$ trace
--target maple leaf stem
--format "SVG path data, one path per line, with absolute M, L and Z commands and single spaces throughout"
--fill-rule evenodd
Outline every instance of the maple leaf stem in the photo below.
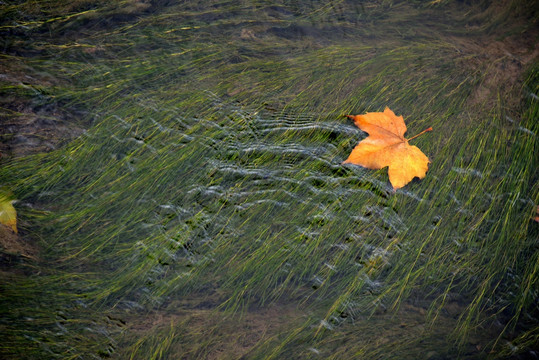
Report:
M 432 127 L 429 127 L 418 134 L 414 136 L 409 139 L 406 140 L 408 141 L 412 140 L 425 133 L 433 130 Z

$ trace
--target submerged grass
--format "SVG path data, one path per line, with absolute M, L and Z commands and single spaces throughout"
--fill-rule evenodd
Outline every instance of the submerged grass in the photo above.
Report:
M 7 6 L 3 10 L 4 63 L 22 61 L 33 76 L 44 75 L 60 81 L 43 87 L 21 82 L 2 83 L 2 93 L 27 94 L 29 87 L 40 102 L 81 109 L 92 126 L 63 149 L 1 163 L 0 177 L 17 197 L 22 237 L 38 242 L 42 249 L 39 262 L 20 261 L 8 267 L 1 281 L 1 355 L 7 358 L 190 358 L 233 357 L 262 358 L 416 358 L 420 355 L 469 358 L 524 356 L 537 346 L 538 225 L 532 221 L 539 198 L 537 186 L 537 58 L 521 44 L 521 51 L 508 56 L 513 39 L 499 40 L 518 29 L 529 29 L 536 16 L 513 24 L 487 21 L 491 6 L 377 1 L 354 4 L 346 2 L 230 2 L 184 3 L 125 1 L 110 3 L 39 2 L 48 12 L 32 12 L 29 1 Z M 393 193 L 385 172 L 340 165 L 363 134 L 340 115 L 382 110 L 386 105 L 405 117 L 411 135 L 431 125 L 435 131 L 414 141 L 432 160 L 427 177 Z M 244 340 L 251 322 L 270 323 L 273 318 L 279 326 L 258 326 L 256 339 Z M 506 2 L 507 12 L 517 5 Z

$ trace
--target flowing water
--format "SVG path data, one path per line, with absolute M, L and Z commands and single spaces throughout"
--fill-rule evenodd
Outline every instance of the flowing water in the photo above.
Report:
M 3 55 L 2 60 L 2 191 L 17 200 L 19 235 L 3 230 L 0 290 L 0 355 L 7 359 L 240 359 L 429 359 L 538 358 L 539 278 L 538 224 L 534 219 L 539 199 L 537 165 L 537 8 L 524 2 L 279 1 L 209 2 L 131 1 L 109 3 L 84 1 L 2 4 Z M 413 141 L 430 159 L 428 175 L 394 192 L 384 169 L 376 171 L 342 163 L 365 134 L 343 115 L 382 110 L 387 106 L 405 118 L 411 136 L 432 125 L 434 131 Z

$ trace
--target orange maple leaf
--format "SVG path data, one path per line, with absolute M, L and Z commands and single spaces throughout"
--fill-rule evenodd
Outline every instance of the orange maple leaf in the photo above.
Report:
M 409 141 L 428 131 L 432 131 L 431 127 L 409 139 L 404 138 L 407 129 L 402 116 L 397 116 L 387 106 L 383 112 L 373 112 L 362 115 L 345 115 L 354 121 L 355 125 L 370 135 L 361 141 L 353 150 L 347 160 L 342 163 L 356 164 L 371 169 L 379 169 L 388 166 L 389 179 L 394 189 L 402 188 L 415 177 L 424 178 L 428 169 L 429 159 L 418 147 L 409 145 Z

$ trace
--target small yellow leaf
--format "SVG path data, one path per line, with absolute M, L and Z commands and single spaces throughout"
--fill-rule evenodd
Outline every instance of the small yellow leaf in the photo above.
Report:
M 5 226 L 11 227 L 14 232 L 17 233 L 16 218 L 16 212 L 12 204 L 13 201 L 4 196 L 0 194 L 0 224 L 7 225 Z

